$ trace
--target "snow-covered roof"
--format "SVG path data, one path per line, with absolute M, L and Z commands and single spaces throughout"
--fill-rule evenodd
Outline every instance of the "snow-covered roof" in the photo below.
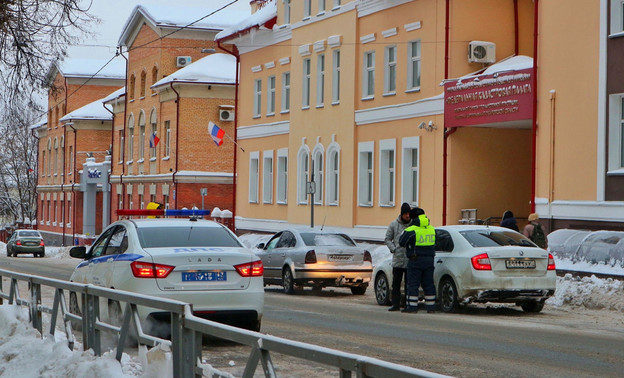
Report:
M 115 91 L 110 94 L 101 100 L 102 103 L 107 103 L 114 100 L 124 96 L 125 94 L 125 87 L 122 87 Z
M 104 108 L 103 101 L 105 99 L 100 99 L 71 112 L 67 114 L 60 119 L 61 122 L 76 120 L 96 120 L 111 121 L 113 117 L 111 113 Z M 107 103 L 106 108 L 112 111 L 112 107 Z
M 92 77 L 100 79 L 125 79 L 126 70 L 125 61 L 122 57 L 117 57 L 107 64 L 108 60 L 106 59 L 88 59 L 66 58 L 64 61 L 55 63 L 51 71 L 57 70 L 65 77 L 83 77 L 87 78 Z M 50 73 L 55 74 L 55 72 Z
M 520 55 L 510 58 L 493 64 L 486 69 L 482 74 L 486 75 L 489 74 L 493 74 L 497 72 L 520 70 L 531 68 L 533 67 L 533 58 L 528 56 Z
M 47 125 L 47 116 L 43 118 L 43 119 L 36 123 L 30 126 L 30 129 L 33 130 L 41 127 L 45 125 Z
M 177 71 L 155 83 L 152 87 L 159 87 L 174 82 L 208 83 L 213 84 L 235 84 L 236 80 L 236 58 L 232 55 L 221 53 L 216 53 L 207 56 Z
M 142 24 L 145 20 L 152 28 L 167 28 L 172 29 L 179 28 L 183 28 L 195 30 L 218 31 L 230 27 L 251 14 L 251 9 L 248 0 L 239 0 L 231 5 L 219 10 L 229 2 L 210 0 L 212 6 L 202 7 L 154 5 L 150 4 L 137 5 L 132 12 L 123 28 L 118 44 L 127 45 L 137 26 Z
M 247 18 L 234 25 L 223 30 L 216 35 L 215 40 L 222 40 L 234 35 L 244 32 L 252 28 L 257 27 L 266 26 L 270 28 L 275 24 L 272 21 L 276 19 L 277 15 L 277 1 L 271 0 L 263 6 L 263 7 Z

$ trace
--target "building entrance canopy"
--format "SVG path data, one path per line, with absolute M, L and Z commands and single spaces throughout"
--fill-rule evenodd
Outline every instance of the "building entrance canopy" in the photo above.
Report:
M 525 56 L 516 56 L 491 66 L 479 74 L 466 76 L 445 81 L 444 104 L 444 122 L 446 128 L 469 126 L 500 127 L 504 126 L 513 127 L 530 127 L 533 111 L 533 98 L 534 94 L 533 81 L 533 59 Z

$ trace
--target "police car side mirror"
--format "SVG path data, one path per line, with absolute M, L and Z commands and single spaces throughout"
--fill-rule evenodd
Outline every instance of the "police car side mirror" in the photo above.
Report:
M 70 249 L 69 253 L 71 257 L 76 258 L 84 259 L 86 254 L 86 247 L 84 246 L 75 246 Z

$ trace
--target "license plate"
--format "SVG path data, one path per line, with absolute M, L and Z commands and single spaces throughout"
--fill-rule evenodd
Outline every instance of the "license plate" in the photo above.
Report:
M 328 255 L 328 261 L 333 262 L 345 262 L 352 261 L 353 259 L 353 255 Z
M 182 281 L 186 282 L 209 281 L 227 281 L 227 276 L 226 272 L 206 271 L 200 271 L 198 272 L 182 272 Z
M 536 265 L 535 260 L 506 260 L 506 268 L 509 269 L 535 269 Z

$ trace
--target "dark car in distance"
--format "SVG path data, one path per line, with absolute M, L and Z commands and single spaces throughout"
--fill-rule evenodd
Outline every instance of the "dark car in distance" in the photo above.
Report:
M 45 257 L 45 243 L 39 231 L 26 229 L 28 230 L 15 230 L 7 243 L 6 249 L 8 257 L 17 257 L 18 254 L 33 254 L 34 257 Z

